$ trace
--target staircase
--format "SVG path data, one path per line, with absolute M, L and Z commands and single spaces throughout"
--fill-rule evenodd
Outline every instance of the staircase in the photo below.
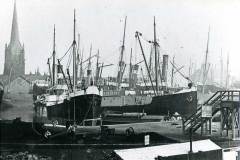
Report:
M 212 118 L 220 109 L 220 103 L 224 101 L 239 101 L 240 99 L 240 91 L 226 90 L 228 91 L 218 91 L 207 100 L 207 101 L 200 105 L 198 105 L 196 113 L 193 114 L 184 121 L 183 122 L 184 133 L 189 133 L 191 127 L 192 131 L 193 132 L 197 131 L 201 126 L 209 120 L 210 119 L 204 118 L 202 118 L 202 106 L 204 105 L 208 105 L 212 106 Z

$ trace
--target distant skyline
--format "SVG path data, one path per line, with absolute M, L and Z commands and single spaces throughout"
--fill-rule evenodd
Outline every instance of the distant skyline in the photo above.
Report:
M 16 0 L 17 6 L 20 40 L 25 45 L 26 73 L 33 72 L 39 67 L 40 73 L 48 72 L 47 58 L 51 56 L 53 39 L 53 26 L 56 25 L 56 36 L 57 54 L 59 58 L 64 54 L 72 42 L 73 34 L 73 10 L 76 9 L 77 23 L 77 31 L 80 35 L 80 48 L 84 50 L 84 54 L 85 60 L 89 55 L 90 46 L 92 43 L 94 55 L 99 48 L 101 57 L 100 61 L 106 64 L 112 63 L 117 64 L 120 52 L 123 30 L 123 21 L 125 16 L 128 16 L 126 33 L 125 60 L 129 64 L 130 49 L 133 48 L 133 55 L 137 55 L 137 61 L 142 60 L 139 44 L 135 41 L 134 34 L 136 30 L 142 32 L 145 38 L 151 40 L 153 36 L 153 16 L 156 16 L 157 30 L 157 34 L 161 48 L 160 55 L 168 54 L 171 60 L 174 54 L 177 65 L 180 66 L 184 65 L 183 72 L 188 76 L 188 68 L 191 60 L 199 68 L 204 59 L 206 48 L 208 27 L 210 27 L 209 60 L 215 72 L 214 76 L 217 80 L 220 76 L 220 64 L 221 48 L 223 54 L 224 68 L 226 68 L 227 54 L 229 53 L 230 71 L 230 75 L 236 79 L 240 80 L 240 66 L 239 62 L 240 58 L 240 1 L 236 0 L 213 0 L 211 1 L 203 0 L 121 0 Z M 0 36 L 0 73 L 3 73 L 4 61 L 4 54 L 5 44 L 10 42 L 12 16 L 13 12 L 14 0 L 0 0 Z M 103 72 L 104 76 L 109 75 L 116 76 L 117 67 L 107 67 Z M 143 39 L 145 53 L 149 56 L 150 47 Z M 66 65 L 67 59 L 62 63 Z M 171 68 L 169 62 L 169 69 Z

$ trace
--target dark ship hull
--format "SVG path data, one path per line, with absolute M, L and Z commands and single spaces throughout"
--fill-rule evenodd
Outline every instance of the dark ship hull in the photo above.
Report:
M 4 92 L 3 85 L 2 87 L 0 83 L 0 106 L 1 106 Z
M 105 104 L 101 106 L 104 108 L 104 112 L 110 112 L 112 111 L 118 113 L 123 113 L 134 112 L 143 113 L 143 112 L 149 115 L 172 115 L 176 112 L 180 114 L 182 116 L 187 117 L 191 115 L 196 112 L 197 108 L 197 92 L 195 91 L 188 91 L 190 92 L 186 92 L 171 94 L 167 95 L 153 96 L 151 101 L 148 103 L 140 104 L 143 102 L 137 102 L 138 99 L 142 99 L 132 96 L 123 96 L 122 99 L 131 98 L 134 102 L 127 104 L 126 105 L 126 100 L 124 103 L 124 100 L 122 101 L 123 103 L 118 106 L 114 104 L 113 106 L 114 102 L 113 100 L 109 105 Z M 103 97 L 103 99 L 105 98 L 112 99 L 116 99 L 116 97 Z
M 35 104 L 35 113 L 37 113 L 36 117 L 35 118 L 36 121 L 41 121 L 41 119 L 43 123 L 52 122 L 56 121 L 57 119 L 58 124 L 62 124 L 65 125 L 67 121 L 73 122 L 75 118 L 75 120 L 77 124 L 81 124 L 81 122 L 85 119 L 90 119 L 99 117 L 101 113 L 101 106 L 100 108 L 101 101 L 101 97 L 100 95 L 90 94 L 86 94 L 82 95 L 76 96 L 70 98 L 69 100 L 67 99 L 64 100 L 63 103 L 55 104 L 57 105 L 46 106 Z M 43 110 L 43 107 L 46 107 L 46 111 L 45 116 L 40 112 Z M 75 112 L 75 116 L 74 118 L 74 114 Z

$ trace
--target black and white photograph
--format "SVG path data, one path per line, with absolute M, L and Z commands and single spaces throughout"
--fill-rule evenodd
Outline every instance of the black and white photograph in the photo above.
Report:
M 240 160 L 240 0 L 84 0 L 0 0 L 0 160 Z

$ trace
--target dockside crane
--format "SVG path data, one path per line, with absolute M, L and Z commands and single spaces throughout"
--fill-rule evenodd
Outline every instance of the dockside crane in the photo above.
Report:
M 148 76 L 150 80 L 152 88 L 154 92 L 155 96 L 157 95 L 155 87 L 154 87 L 150 72 L 147 62 L 144 52 L 140 38 L 141 35 L 142 37 L 142 33 L 141 33 L 137 31 L 135 32 L 135 36 L 138 40 L 142 54 L 143 58 L 144 58 L 145 66 L 147 70 Z

